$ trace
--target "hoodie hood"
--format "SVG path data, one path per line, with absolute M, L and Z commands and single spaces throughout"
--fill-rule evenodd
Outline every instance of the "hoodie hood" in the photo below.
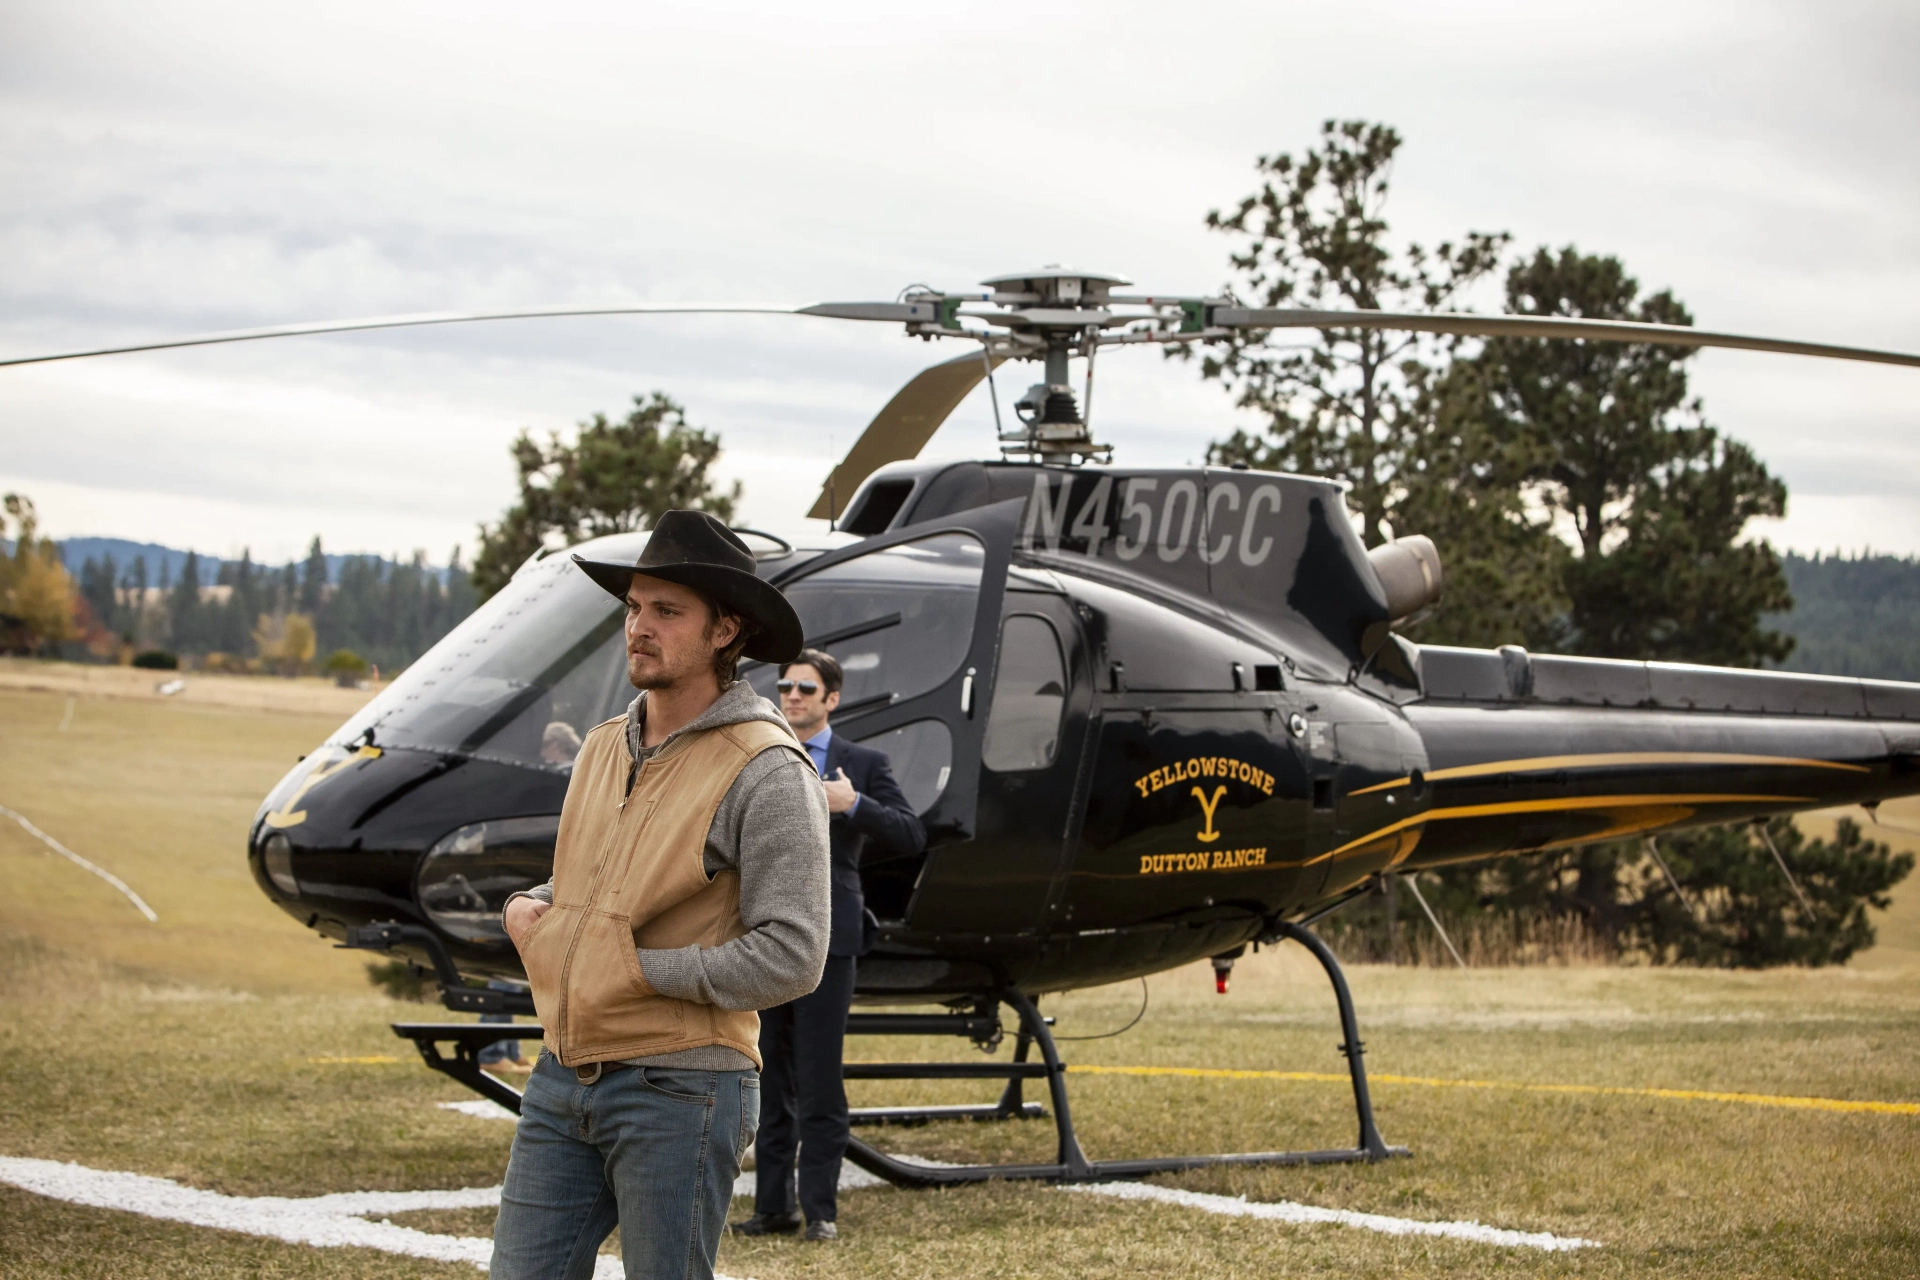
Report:
M 723 690 L 719 698 L 702 714 L 671 734 L 653 749 L 644 749 L 640 743 L 645 720 L 647 692 L 642 690 L 629 706 L 626 719 L 626 739 L 630 757 L 636 760 L 658 752 L 688 733 L 751 721 L 763 721 L 777 726 L 793 738 L 792 730 L 777 706 L 756 693 L 746 680 L 735 680 Z

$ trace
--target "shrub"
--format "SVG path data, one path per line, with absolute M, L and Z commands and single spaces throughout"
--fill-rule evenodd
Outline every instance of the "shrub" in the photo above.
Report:
M 176 654 L 161 650 L 148 650 L 137 653 L 130 664 L 137 668 L 160 670 L 178 670 L 180 661 Z
M 323 665 L 323 671 L 332 676 L 340 687 L 353 687 L 358 680 L 363 679 L 369 668 L 368 662 L 349 649 L 342 648 L 337 650 L 329 656 Z
M 430 972 L 401 959 L 367 963 L 368 978 L 372 984 L 394 999 L 418 1003 L 424 1003 L 436 998 L 438 985 Z

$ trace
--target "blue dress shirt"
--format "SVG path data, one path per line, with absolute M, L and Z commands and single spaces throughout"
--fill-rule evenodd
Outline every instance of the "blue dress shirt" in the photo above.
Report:
M 834 735 L 830 725 L 803 743 L 818 773 L 825 778 L 827 751 Z M 846 811 L 850 815 L 857 810 L 861 797 L 856 793 L 854 804 Z

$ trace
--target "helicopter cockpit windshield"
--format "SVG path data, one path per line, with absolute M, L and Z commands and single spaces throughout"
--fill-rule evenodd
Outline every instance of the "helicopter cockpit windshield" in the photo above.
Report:
M 635 694 L 627 678 L 620 605 L 560 553 L 527 567 L 329 739 L 343 747 L 368 741 L 383 748 L 409 748 L 453 753 L 560 771 L 570 770 L 588 728 L 622 712 Z M 634 558 L 644 535 L 610 539 L 593 553 L 613 558 Z

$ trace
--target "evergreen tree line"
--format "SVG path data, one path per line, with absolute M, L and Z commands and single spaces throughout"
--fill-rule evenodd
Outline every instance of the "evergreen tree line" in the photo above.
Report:
M 275 566 L 255 564 L 248 551 L 204 577 L 199 556 L 190 552 L 177 579 L 163 563 L 157 577 L 150 577 L 145 556 L 121 566 L 109 555 L 84 561 L 77 582 L 87 648 L 99 657 L 113 657 L 116 650 L 156 650 L 206 659 L 219 655 L 219 665 L 291 671 L 305 669 L 317 655 L 349 655 L 391 674 L 411 663 L 473 610 L 477 597 L 457 546 L 444 572 L 429 565 L 422 550 L 406 561 L 369 555 L 346 557 L 332 576 L 317 535 L 304 561 Z M 354 670 L 356 665 L 343 656 L 331 669 Z
M 1920 560 L 1883 555 L 1804 557 L 1788 552 L 1782 563 L 1794 601 L 1793 613 L 1766 620 L 1795 634 L 1794 652 L 1780 665 L 1791 670 L 1920 682 L 1920 648 L 1913 640 L 1920 632 Z
M 1785 513 L 1788 491 L 1748 447 L 1713 424 L 1687 382 L 1693 348 L 1648 344 L 1441 337 L 1364 329 L 1249 333 L 1182 355 L 1260 422 L 1212 446 L 1210 460 L 1341 478 L 1365 544 L 1422 532 L 1442 549 L 1446 596 L 1404 631 L 1418 642 L 1488 647 L 1511 643 L 1546 652 L 1749 667 L 1790 663 L 1796 640 L 1776 627 L 1795 602 L 1780 557 L 1748 524 Z M 1914 865 L 1847 822 L 1829 839 L 1808 838 L 1781 818 L 1763 829 L 1745 824 L 1510 857 L 1422 874 L 1418 882 L 1434 912 L 1492 959 L 1547 951 L 1731 966 L 1838 963 L 1874 940 L 1867 914 Z M 1691 312 L 1668 290 L 1646 292 L 1618 258 L 1565 246 L 1510 255 L 1510 235 L 1478 230 L 1432 246 L 1393 244 L 1385 209 L 1399 134 L 1381 123 L 1328 121 L 1312 150 L 1259 159 L 1260 187 L 1232 208 L 1207 215 L 1208 226 L 1234 238 L 1229 293 L 1252 306 L 1447 312 L 1496 292 L 1507 313 L 1692 325 Z M 1391 876 L 1328 925 L 1351 955 L 1405 959 L 1412 933 L 1431 926 Z M 1878 664 L 1920 613 L 1920 592 L 1857 612 L 1853 634 L 1817 640 L 1818 661 Z M 1892 577 L 1889 565 L 1862 561 L 1854 577 Z

